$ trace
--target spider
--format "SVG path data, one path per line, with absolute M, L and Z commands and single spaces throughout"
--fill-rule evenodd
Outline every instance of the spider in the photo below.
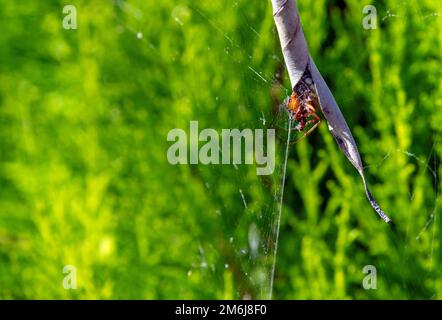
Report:
M 307 67 L 299 82 L 295 86 L 291 95 L 285 105 L 287 111 L 292 120 L 296 121 L 297 125 L 293 129 L 301 132 L 307 127 L 311 126 L 303 136 L 294 142 L 295 143 L 300 141 L 314 131 L 321 123 L 321 118 L 317 115 L 316 110 L 319 106 L 319 102 L 312 77 L 308 67 Z

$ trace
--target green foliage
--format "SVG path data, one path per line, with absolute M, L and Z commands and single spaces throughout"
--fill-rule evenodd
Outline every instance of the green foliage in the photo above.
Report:
M 0 299 L 32 298 L 83 299 L 264 298 L 268 296 L 276 217 L 282 173 L 284 139 L 278 140 L 277 169 L 272 177 L 257 177 L 254 166 L 171 166 L 167 161 L 167 134 L 172 127 L 188 130 L 189 120 L 198 120 L 201 128 L 259 128 L 272 122 L 277 106 L 289 92 L 290 85 L 286 75 L 269 1 L 79 1 L 70 1 L 78 10 L 78 30 L 62 29 L 63 1 L 0 1 Z M 314 133 L 290 149 L 274 285 L 274 298 L 287 299 L 380 299 L 442 299 L 442 259 L 439 181 L 442 147 L 439 142 L 442 118 L 442 17 L 436 14 L 441 8 L 439 0 L 375 1 L 378 13 L 378 29 L 366 31 L 362 26 L 364 4 L 359 1 L 298 1 L 303 26 L 312 56 L 329 84 L 357 140 L 374 196 L 396 224 L 394 230 L 382 222 L 367 202 L 360 179 L 334 142 L 325 123 Z M 77 290 L 65 290 L 62 285 L 64 265 L 77 267 Z M 377 290 L 363 290 L 364 265 L 377 267 Z M 259 241 L 259 253 L 254 255 L 250 247 L 254 240 Z

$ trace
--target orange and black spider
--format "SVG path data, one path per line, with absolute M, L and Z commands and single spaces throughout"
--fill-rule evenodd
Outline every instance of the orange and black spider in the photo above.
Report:
M 319 102 L 312 77 L 308 67 L 307 67 L 301 78 L 295 86 L 291 95 L 286 105 L 287 110 L 291 119 L 297 123 L 294 129 L 298 131 L 303 132 L 306 127 L 308 130 L 302 137 L 294 142 L 297 142 L 304 138 L 315 130 L 321 124 L 321 118 L 316 114 L 317 107 L 319 110 Z

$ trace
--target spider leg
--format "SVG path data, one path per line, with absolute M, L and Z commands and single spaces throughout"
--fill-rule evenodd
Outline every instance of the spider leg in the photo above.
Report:
M 279 126 L 275 126 L 275 128 L 282 129 L 280 130 L 288 131 L 288 129 L 284 127 L 277 125 Z M 293 128 L 289 130 L 295 130 Z
M 286 105 L 288 105 L 290 101 L 290 97 L 286 97 L 288 98 L 285 98 L 283 102 L 282 102 L 276 107 L 274 112 L 272 112 L 271 120 L 269 123 L 269 128 L 275 128 L 277 127 L 282 129 L 284 129 L 277 125 L 277 124 L 283 112 L 284 114 L 289 112 Z
M 312 113 L 311 115 L 314 119 L 314 121 L 321 122 L 321 119 L 316 113 Z
M 312 105 L 308 103 L 305 106 L 306 108 L 312 116 L 315 115 L 316 110 L 313 105 Z
M 290 130 L 290 132 L 295 131 L 300 131 L 300 129 L 295 127 L 291 127 Z M 278 128 L 288 132 L 289 130 L 287 128 L 279 126 L 275 126 Z M 297 120 L 290 120 L 295 122 Z
M 303 136 L 293 142 L 289 143 L 291 144 L 295 144 L 302 140 L 313 132 L 321 123 L 321 122 L 320 118 L 316 115 L 315 116 L 320 120 L 317 120 L 316 124 L 311 127 Z

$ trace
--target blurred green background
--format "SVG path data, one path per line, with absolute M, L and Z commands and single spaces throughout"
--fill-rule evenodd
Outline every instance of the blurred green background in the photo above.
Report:
M 167 132 L 175 127 L 188 130 L 189 120 L 198 120 L 201 128 L 268 128 L 272 123 L 278 105 L 291 91 L 273 21 L 270 1 L 152 1 L 0 1 L 0 299 L 220 299 L 269 297 L 280 187 L 284 131 L 278 130 L 277 169 L 271 177 L 257 177 L 254 166 L 171 166 L 167 161 Z M 313 134 L 290 148 L 273 291 L 274 299 L 442 299 L 440 188 L 442 100 L 442 5 L 440 0 L 389 0 L 367 3 L 354 0 L 299 1 L 298 5 L 309 49 L 335 96 L 358 143 L 373 193 L 380 205 L 396 223 L 396 230 L 386 225 L 368 205 L 359 176 L 339 150 L 324 124 Z M 78 30 L 62 29 L 63 6 L 70 3 L 77 8 Z M 377 7 L 378 29 L 362 29 L 363 7 L 370 3 Z M 63 289 L 63 267 L 70 264 L 77 268 L 77 290 Z M 366 264 L 377 268 L 377 290 L 365 290 L 362 286 Z

